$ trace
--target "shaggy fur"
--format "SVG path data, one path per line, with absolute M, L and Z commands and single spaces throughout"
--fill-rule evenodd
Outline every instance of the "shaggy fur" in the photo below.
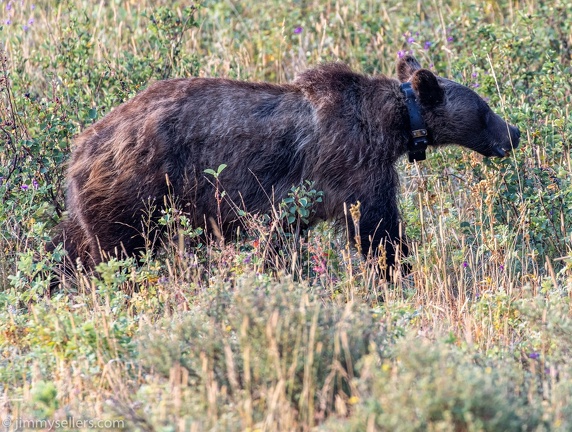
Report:
M 101 251 L 112 254 L 118 251 L 130 255 L 144 247 L 141 218 L 153 205 L 160 209 L 166 195 L 173 194 L 196 226 L 204 226 L 211 217 L 216 220 L 217 206 L 212 178 L 203 171 L 228 164 L 218 181 L 229 199 L 222 202 L 222 232 L 228 234 L 235 230 L 237 222 L 236 210 L 229 201 L 249 212 L 269 213 L 273 202 L 280 202 L 292 187 L 306 180 L 314 180 L 316 189 L 323 191 L 324 201 L 318 204 L 310 226 L 320 220 L 340 220 L 345 204 L 361 202 L 360 234 L 362 251 L 377 253 L 379 244 L 386 244 L 388 265 L 394 265 L 395 244 L 400 242 L 397 194 L 399 186 L 395 163 L 406 151 L 410 133 L 408 116 L 399 81 L 383 76 L 368 77 L 354 72 L 344 64 L 334 63 L 306 71 L 290 84 L 278 85 L 234 81 L 225 79 L 176 79 L 157 82 L 89 128 L 76 139 L 68 174 L 67 215 L 53 241 L 54 245 L 63 241 L 71 263 L 79 257 L 87 267 L 102 261 Z M 411 81 L 435 145 L 459 144 L 489 156 L 503 156 L 518 144 L 519 131 L 496 116 L 476 93 L 456 83 L 434 76 L 430 71 L 422 69 L 413 57 L 405 57 L 396 65 L 400 81 Z

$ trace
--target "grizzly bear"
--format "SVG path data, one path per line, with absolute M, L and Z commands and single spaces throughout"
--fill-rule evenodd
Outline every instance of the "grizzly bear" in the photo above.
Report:
M 281 85 L 213 78 L 174 79 L 156 82 L 91 126 L 76 139 L 67 176 L 67 216 L 60 224 L 51 248 L 63 241 L 70 264 L 79 259 L 90 268 L 110 254 L 133 255 L 145 248 L 143 215 L 155 219 L 167 196 L 173 196 L 196 227 L 208 228 L 209 221 L 219 221 L 218 230 L 230 237 L 240 223 L 239 210 L 268 215 L 274 204 L 283 200 L 294 185 L 310 180 L 323 196 L 308 221 L 308 227 L 321 220 L 341 221 L 345 206 L 360 202 L 359 238 L 362 253 L 376 253 L 385 246 L 387 265 L 394 265 L 397 245 L 402 243 L 397 197 L 399 178 L 395 166 L 398 159 L 409 151 L 412 159 L 423 159 L 424 147 L 458 144 L 487 156 L 504 156 L 518 145 L 520 132 L 491 110 L 485 101 L 471 89 L 422 69 L 414 56 L 405 56 L 396 63 L 399 81 L 383 76 L 365 76 L 340 63 L 326 64 L 302 73 L 291 83 Z M 227 164 L 216 183 L 225 193 L 225 198 L 217 203 L 213 178 L 204 171 Z M 355 228 L 349 223 L 349 238 L 355 238 Z M 408 81 L 410 95 L 402 88 Z

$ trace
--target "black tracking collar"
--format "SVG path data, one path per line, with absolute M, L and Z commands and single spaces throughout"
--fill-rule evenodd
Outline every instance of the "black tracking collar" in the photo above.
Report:
M 406 104 L 410 121 L 411 136 L 408 145 L 408 150 L 409 162 L 420 161 L 426 159 L 426 149 L 429 143 L 429 138 L 427 128 L 421 115 L 419 107 L 417 103 L 415 95 L 410 82 L 405 82 L 400 85 L 401 90 L 404 94 L 406 98 Z

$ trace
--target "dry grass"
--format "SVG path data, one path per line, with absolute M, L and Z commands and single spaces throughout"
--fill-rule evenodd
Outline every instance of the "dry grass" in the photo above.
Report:
M 424 431 L 571 430 L 572 420 L 570 287 L 572 283 L 572 217 L 570 89 L 570 5 L 559 1 L 549 7 L 539 2 L 397 2 L 308 0 L 289 4 L 272 0 L 247 5 L 232 1 L 208 2 L 189 15 L 179 2 L 37 2 L 27 0 L 1 3 L 3 71 L 0 83 L 1 167 L 0 256 L 0 419 L 119 419 L 126 430 L 351 430 Z M 522 149 L 503 162 L 491 162 L 455 147 L 432 152 L 427 161 L 416 165 L 401 163 L 403 224 L 411 241 L 411 273 L 390 284 L 381 279 L 373 259 L 365 262 L 348 245 L 347 237 L 324 223 L 302 238 L 277 230 L 276 215 L 247 215 L 248 236 L 236 243 L 210 241 L 195 249 L 186 244 L 196 233 L 174 209 L 160 255 L 102 264 L 97 277 L 80 272 L 66 290 L 46 299 L 44 295 L 53 258 L 40 251 L 62 204 L 62 174 L 72 135 L 154 80 L 170 76 L 226 76 L 249 80 L 288 81 L 299 71 L 326 60 L 339 59 L 364 72 L 392 74 L 397 51 L 410 50 L 441 74 L 473 86 L 522 131 Z M 279 252 L 269 247 L 272 236 L 283 244 Z

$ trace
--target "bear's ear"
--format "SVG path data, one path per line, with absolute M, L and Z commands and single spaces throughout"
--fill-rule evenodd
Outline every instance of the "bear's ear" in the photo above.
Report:
M 423 105 L 431 106 L 435 106 L 442 103 L 444 99 L 444 89 L 440 86 L 436 77 L 431 71 L 424 69 L 420 69 L 414 73 L 411 82 L 412 87 L 417 94 L 420 101 Z
M 396 66 L 398 78 L 401 82 L 407 82 L 411 77 L 415 71 L 416 71 L 422 68 L 416 58 L 410 55 L 405 55 L 399 59 Z

